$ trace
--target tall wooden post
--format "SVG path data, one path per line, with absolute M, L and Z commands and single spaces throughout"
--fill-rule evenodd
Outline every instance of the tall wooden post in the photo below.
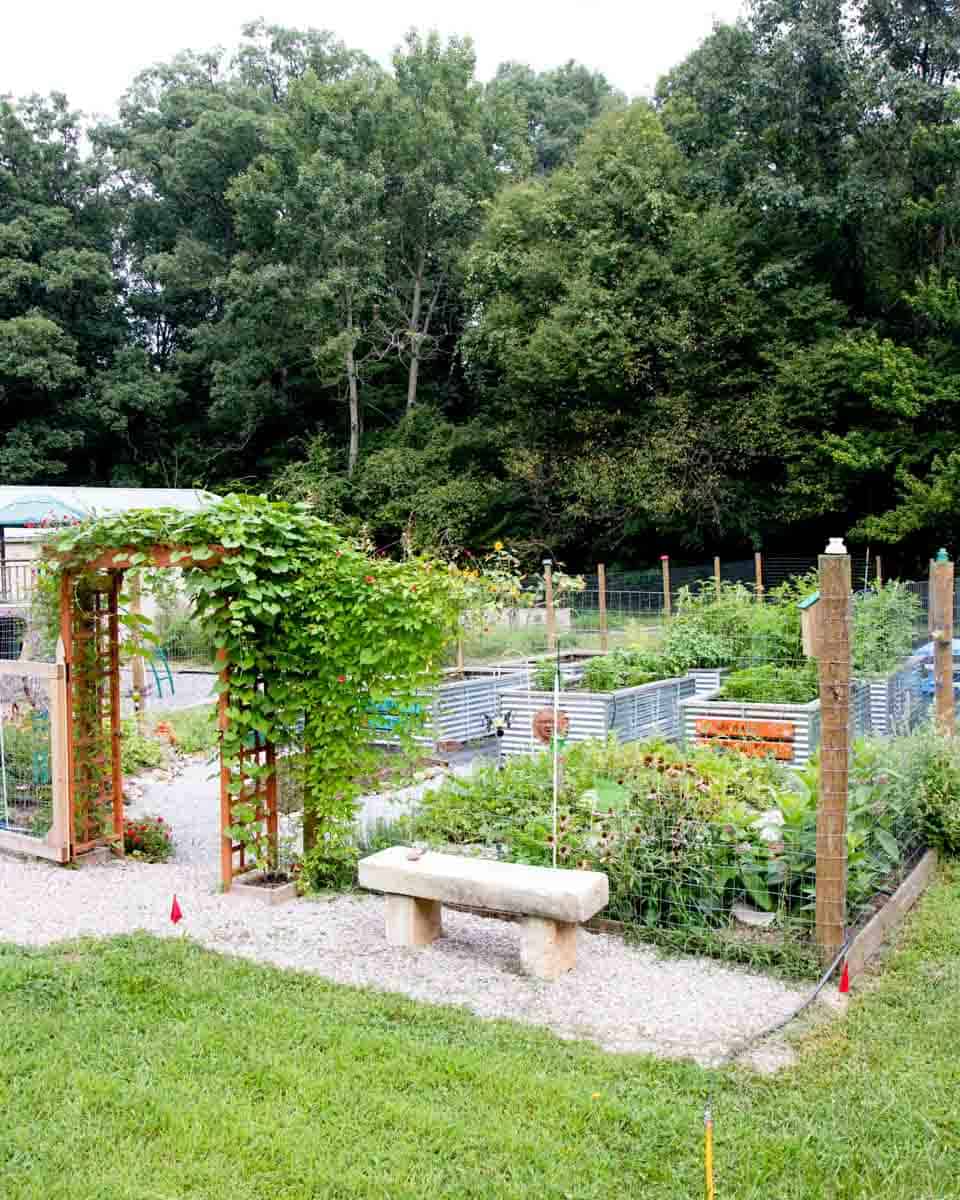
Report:
M 878 588 L 882 588 L 883 584 L 882 565 L 882 559 L 880 555 L 877 555 L 875 559 L 875 574 L 876 584 Z
M 145 723 L 145 708 L 146 704 L 145 687 L 145 669 L 143 656 L 137 653 L 132 659 L 131 665 L 135 715 L 138 726 L 142 733 Z M 142 616 L 142 592 L 140 571 L 133 571 L 128 575 L 129 591 L 129 606 L 131 614 L 137 617 Z M 135 631 L 138 645 L 141 636 L 138 624 Z
M 939 731 L 945 736 L 952 736 L 955 732 L 955 707 L 953 677 L 953 615 L 954 593 L 954 564 L 948 558 L 945 550 L 941 549 L 930 565 L 929 593 L 933 624 L 935 700 L 936 721 Z
M 714 575 L 716 596 L 719 601 L 722 589 L 721 586 L 721 561 L 719 556 L 714 556 Z
M 816 939 L 821 958 L 826 964 L 835 957 L 845 939 L 847 890 L 847 858 L 846 835 L 850 737 L 851 615 L 851 560 L 841 539 L 831 539 L 826 553 L 819 558 L 820 634 L 819 678 L 821 707 L 820 794 L 817 816 L 816 851 Z
M 547 644 L 548 652 L 553 652 L 556 647 L 556 628 L 552 573 L 552 559 L 543 560 L 545 583 L 545 609 Z
M 755 592 L 757 601 L 762 601 L 764 592 L 762 560 L 762 552 L 755 552 Z
M 605 653 L 608 649 L 607 602 L 605 564 L 600 563 L 597 566 L 600 639 L 600 649 Z
M 669 555 L 661 555 L 663 590 L 663 611 L 669 618 L 672 610 Z

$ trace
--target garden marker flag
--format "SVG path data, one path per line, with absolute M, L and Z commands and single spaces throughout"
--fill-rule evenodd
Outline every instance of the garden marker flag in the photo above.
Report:
M 182 912 L 175 894 L 174 893 L 170 915 L 171 922 L 175 924 L 179 923 L 182 918 Z

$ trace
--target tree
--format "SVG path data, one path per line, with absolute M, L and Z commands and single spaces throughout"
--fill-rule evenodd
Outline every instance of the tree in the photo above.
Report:
M 434 32 L 425 38 L 412 31 L 394 57 L 394 86 L 390 89 L 378 127 L 386 176 L 385 214 L 389 249 L 387 261 L 388 293 L 380 315 L 384 339 L 407 366 L 406 408 L 409 412 L 416 403 L 421 366 L 438 347 L 444 302 L 450 298 L 466 247 L 480 224 L 483 202 L 493 194 L 496 183 L 494 165 L 485 137 L 481 90 L 474 80 L 475 55 L 470 39 L 451 38 L 445 46 Z
M 82 451 L 95 478 L 104 465 L 93 432 L 84 426 L 78 406 L 97 372 L 107 367 L 124 336 L 112 258 L 112 211 L 103 193 L 104 173 L 100 160 L 80 155 L 81 126 L 63 95 L 33 97 L 17 104 L 0 99 L 0 468 L 7 482 L 40 482 L 63 474 Z

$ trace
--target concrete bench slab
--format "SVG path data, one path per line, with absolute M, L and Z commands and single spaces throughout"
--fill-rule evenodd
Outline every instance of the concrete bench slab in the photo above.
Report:
M 429 851 L 414 859 L 408 847 L 396 846 L 360 860 L 358 872 L 360 886 L 386 893 L 386 938 L 394 946 L 426 946 L 442 933 L 441 907 L 444 902 L 519 914 L 524 919 L 521 958 L 527 971 L 542 978 L 554 978 L 575 965 L 577 925 L 591 918 L 609 902 L 608 878 L 603 873 L 512 864 Z

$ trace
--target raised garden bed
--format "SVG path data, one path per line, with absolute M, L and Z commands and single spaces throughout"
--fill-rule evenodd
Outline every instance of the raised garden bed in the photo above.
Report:
M 790 768 L 802 768 L 819 745 L 821 733 L 821 708 L 819 698 L 803 704 L 717 700 L 718 691 L 682 700 L 680 704 L 681 737 L 684 745 L 733 750 L 755 757 L 770 757 Z M 868 732 L 870 717 L 866 684 L 851 684 L 851 737 L 861 736 Z
M 566 725 L 564 736 L 570 742 L 615 735 L 622 743 L 656 737 L 675 738 L 679 736 L 680 703 L 686 698 L 694 696 L 695 682 L 691 676 L 670 678 L 610 692 L 564 691 L 560 698 L 561 726 Z M 526 754 L 544 749 L 543 730 L 552 719 L 554 699 L 552 691 L 521 690 L 513 686 L 500 693 L 501 715 L 510 714 L 510 725 L 502 740 L 503 753 L 509 755 Z M 540 737 L 534 730 L 540 728 Z
M 525 684 L 530 670 L 520 665 L 502 668 L 474 668 L 449 673 L 433 694 L 425 694 L 415 713 L 426 713 L 424 728 L 415 739 L 422 744 L 438 744 L 446 742 L 463 742 L 488 736 L 492 730 L 487 718 L 494 719 L 499 709 L 499 698 L 503 690 Z M 378 705 L 371 715 L 371 725 L 376 741 L 389 743 L 397 740 L 397 728 L 403 717 L 410 714 L 399 710 L 391 700 Z
M 687 672 L 695 680 L 695 695 L 703 695 L 714 692 L 722 688 L 724 681 L 730 673 L 730 668 L 692 668 Z
M 870 731 L 877 736 L 891 736 L 896 733 L 908 731 L 918 720 L 925 707 L 920 694 L 918 670 L 913 666 L 904 665 L 885 675 L 866 679 L 862 682 L 867 694 Z

